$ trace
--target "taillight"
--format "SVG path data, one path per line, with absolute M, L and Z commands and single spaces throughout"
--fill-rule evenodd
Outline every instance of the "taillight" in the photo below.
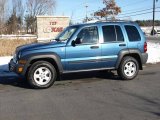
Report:
M 147 42 L 145 42 L 144 45 L 144 52 L 147 52 Z

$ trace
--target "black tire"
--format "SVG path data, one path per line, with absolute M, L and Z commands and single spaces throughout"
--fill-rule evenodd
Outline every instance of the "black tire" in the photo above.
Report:
M 117 71 L 118 75 L 124 80 L 131 80 L 135 78 L 138 74 L 139 70 L 139 65 L 138 61 L 134 58 L 130 56 L 127 56 L 123 58 Z M 130 66 L 132 66 L 127 68 L 127 65 Z
M 53 85 L 57 78 L 57 72 L 54 66 L 50 63 L 46 61 L 38 61 L 34 63 L 33 63 L 29 69 L 27 76 L 27 79 L 29 83 L 32 88 L 39 88 L 41 89 L 48 88 Z M 36 79 L 36 75 L 38 76 Z M 39 71 L 41 70 L 42 72 Z M 43 75 L 41 74 L 44 73 Z M 40 83 L 41 81 L 41 85 Z M 46 81 L 46 85 L 45 83 Z M 46 72 L 48 73 L 45 73 Z

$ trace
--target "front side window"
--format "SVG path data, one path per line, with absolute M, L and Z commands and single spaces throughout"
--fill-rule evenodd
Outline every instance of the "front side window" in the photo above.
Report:
M 88 28 L 83 28 L 79 33 L 77 36 L 77 40 L 81 41 L 80 42 L 79 44 L 93 43 L 97 43 L 98 41 L 99 36 L 98 35 L 98 31 L 97 27 L 86 27 Z
M 126 25 L 125 28 L 130 42 L 131 41 L 140 41 L 141 39 L 140 35 L 136 27 L 134 26 Z

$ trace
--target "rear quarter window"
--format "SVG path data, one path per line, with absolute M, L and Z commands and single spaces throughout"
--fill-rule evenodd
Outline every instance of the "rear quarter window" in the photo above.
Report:
M 131 41 L 141 41 L 141 39 L 138 29 L 134 26 L 129 25 L 125 25 L 125 28 L 130 42 Z

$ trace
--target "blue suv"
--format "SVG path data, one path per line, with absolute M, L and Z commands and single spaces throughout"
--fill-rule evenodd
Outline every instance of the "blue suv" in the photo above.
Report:
M 146 40 L 143 33 L 140 28 L 136 23 L 132 22 L 122 22 L 100 22 L 84 24 L 75 25 L 67 27 L 64 31 L 59 34 L 52 42 L 46 43 L 39 43 L 33 44 L 17 47 L 14 57 L 10 60 L 9 67 L 10 71 L 14 71 L 18 74 L 25 76 L 30 85 L 34 88 L 47 88 L 51 86 L 57 80 L 61 74 L 68 73 L 80 72 L 84 71 L 107 70 L 117 70 L 118 75 L 124 80 L 129 80 L 134 79 L 137 75 L 139 71 L 143 69 L 143 64 L 145 64 L 148 58 L 147 49 L 147 45 Z

